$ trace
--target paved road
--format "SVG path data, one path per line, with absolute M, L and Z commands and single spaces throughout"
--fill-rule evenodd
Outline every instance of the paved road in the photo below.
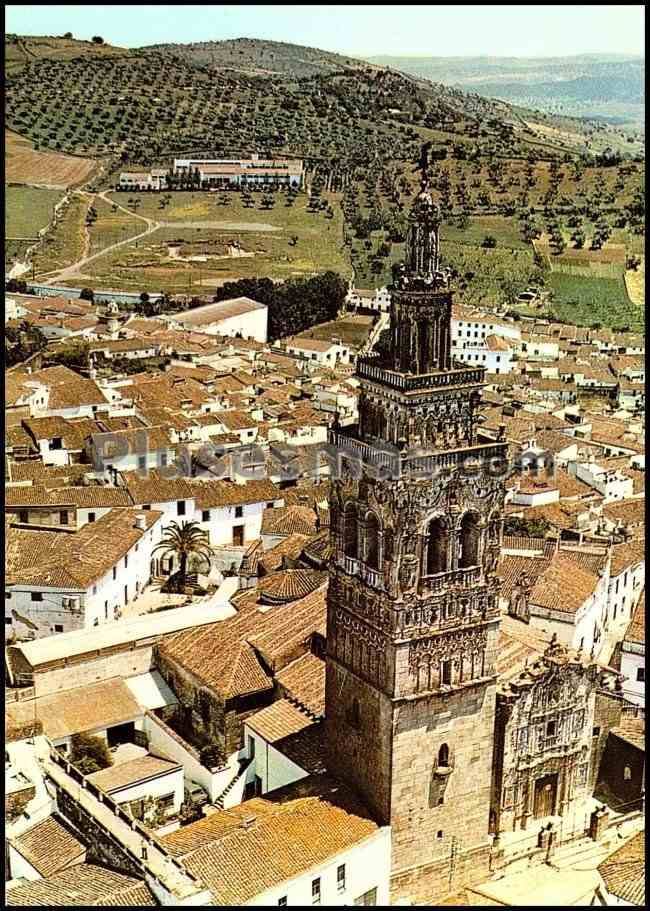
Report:
M 96 195 L 107 203 L 113 205 L 131 216 L 141 220 L 147 225 L 146 230 L 136 235 L 115 243 L 90 256 L 85 256 L 76 262 L 65 268 L 52 273 L 42 273 L 38 280 L 42 280 L 43 276 L 50 276 L 42 283 L 48 285 L 72 278 L 89 263 L 123 246 L 134 242 L 149 235 L 160 227 L 160 223 L 131 211 L 113 200 L 106 197 L 107 191 Z M 80 195 L 94 195 L 83 192 Z

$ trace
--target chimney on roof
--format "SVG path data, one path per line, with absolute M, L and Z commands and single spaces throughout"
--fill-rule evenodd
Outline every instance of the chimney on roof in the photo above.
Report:
M 245 818 L 242 820 L 241 827 L 245 829 L 249 829 L 255 824 L 256 820 L 256 816 L 253 815 Z
M 141 530 L 146 530 L 146 516 L 143 514 L 137 514 L 135 518 L 135 527 Z

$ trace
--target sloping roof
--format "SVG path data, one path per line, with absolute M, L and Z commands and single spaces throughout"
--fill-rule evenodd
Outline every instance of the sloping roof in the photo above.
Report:
M 299 568 L 279 571 L 263 577 L 258 586 L 260 593 L 260 600 L 266 603 L 289 603 L 303 598 L 321 585 L 325 580 L 325 575 L 312 570 Z
M 248 727 L 269 743 L 273 743 L 304 729 L 314 723 L 314 719 L 310 717 L 303 711 L 286 699 L 280 699 L 250 716 L 246 718 L 245 722 Z
M 193 326 L 207 325 L 254 311 L 266 309 L 266 305 L 255 301 L 247 297 L 238 297 L 194 308 L 183 313 L 174 315 L 174 320 L 183 324 Z
M 599 865 L 598 870 L 604 882 L 608 892 L 626 903 L 637 905 L 645 905 L 645 832 L 642 831 L 631 838 L 620 848 Z
M 296 534 L 313 535 L 318 531 L 317 524 L 317 516 L 315 510 L 308 506 L 300 506 L 299 505 L 264 510 L 262 522 L 262 533 L 270 535 L 285 535 Z
M 30 882 L 23 880 L 6 891 L 6 903 L 11 906 L 36 906 L 49 907 L 118 905 L 123 907 L 136 906 L 157 906 L 154 896 L 144 881 L 100 866 L 89 864 L 79 864 L 55 874 L 49 878 Z
M 325 662 L 310 652 L 309 652 L 290 663 L 276 674 L 276 681 L 290 699 L 298 703 L 316 716 L 324 716 L 325 706 Z
M 275 501 L 283 498 L 283 494 L 279 487 L 269 480 L 253 480 L 240 484 L 230 481 L 215 480 L 217 481 L 193 481 L 191 485 L 192 494 L 196 499 L 196 504 L 199 509 L 220 508 L 228 506 L 243 505 Z M 271 508 L 271 512 L 277 511 Z
M 626 631 L 624 638 L 624 642 L 634 643 L 638 645 L 645 645 L 645 590 L 643 590 L 633 613 L 631 621 Z
M 87 524 L 73 534 L 11 527 L 6 539 L 6 585 L 34 585 L 46 587 L 63 587 L 75 590 L 84 590 L 108 571 L 133 547 L 162 515 L 159 511 L 116 508 L 111 510 L 95 522 Z M 145 516 L 145 529 L 136 528 L 135 521 L 137 515 Z
M 18 726 L 40 720 L 45 735 L 55 740 L 78 733 L 90 732 L 128 722 L 142 716 L 142 710 L 122 678 L 115 677 L 110 679 L 22 702 L 11 703 L 6 706 L 6 725 Z
M 527 624 L 508 615 L 504 615 L 501 619 L 499 634 L 496 667 L 500 682 L 506 682 L 517 676 L 526 664 L 532 663 L 542 655 L 548 646 L 550 640 L 541 632 L 532 628 Z
M 376 833 L 380 827 L 356 796 L 343 785 L 325 776 L 314 776 L 246 802 L 235 808 L 217 813 L 161 838 L 168 850 L 182 856 L 184 866 L 210 888 L 216 904 L 231 905 L 241 904 L 264 892 L 313 868 Z
M 74 836 L 69 828 L 55 816 L 50 816 L 11 841 L 12 846 L 38 871 L 42 877 L 46 878 L 84 858 L 86 846 Z
M 49 389 L 48 409 L 53 410 L 77 407 L 86 405 L 101 404 L 108 408 L 108 401 L 95 381 L 84 377 L 72 370 L 62 365 L 58 365 L 31 372 L 25 379 L 46 385 Z
M 94 772 L 87 776 L 87 779 L 109 794 L 141 781 L 146 780 L 170 773 L 182 768 L 179 763 L 152 755 L 146 755 Z
M 575 613 L 593 593 L 598 583 L 598 575 L 580 566 L 577 561 L 559 551 L 537 578 L 530 597 L 531 604 L 569 614 Z

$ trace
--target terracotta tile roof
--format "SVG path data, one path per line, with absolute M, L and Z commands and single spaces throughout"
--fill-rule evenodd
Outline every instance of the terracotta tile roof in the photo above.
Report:
M 269 889 L 304 873 L 376 833 L 379 827 L 356 796 L 343 785 L 324 776 L 313 776 L 277 790 L 262 798 L 246 801 L 238 808 L 214 814 L 162 839 L 168 849 L 182 854 L 184 867 L 201 879 L 212 892 L 216 903 L 221 905 L 242 904 Z
M 59 739 L 76 733 L 89 732 L 134 720 L 142 716 L 142 710 L 122 678 L 115 677 L 106 680 L 27 701 L 8 704 L 6 708 L 6 724 L 17 726 L 37 720 L 42 722 L 44 734 L 52 739 Z
M 277 683 L 288 698 L 301 705 L 314 715 L 318 717 L 323 716 L 325 711 L 325 662 L 310 652 L 309 652 L 284 667 L 276 676 Z
M 327 773 L 325 761 L 325 746 L 324 725 L 323 721 L 319 721 L 306 728 L 279 741 L 275 745 L 280 752 L 310 775 L 322 775 Z
M 42 877 L 46 878 L 71 865 L 84 859 L 86 848 L 72 833 L 70 829 L 56 816 L 49 816 L 10 842 L 13 846 L 37 871 Z
M 633 747 L 645 752 L 645 719 L 642 717 L 627 716 L 623 715 L 620 726 L 610 729 L 610 733 L 620 738 Z
M 328 528 L 311 539 L 308 544 L 304 547 L 303 554 L 306 561 L 318 565 L 327 565 L 333 551 L 329 529 Z
M 246 718 L 245 724 L 269 743 L 273 743 L 314 724 L 314 719 L 299 708 L 286 699 L 280 699 L 250 716 Z
M 325 574 L 302 568 L 279 571 L 266 576 L 259 582 L 258 587 L 260 594 L 260 600 L 264 603 L 288 603 L 301 599 L 316 589 L 326 581 Z
M 240 484 L 230 481 L 193 481 L 191 485 L 196 501 L 197 508 L 205 509 L 257 503 L 270 502 L 283 499 L 283 492 L 271 480 L 253 480 Z M 271 509 L 264 510 L 272 513 L 281 509 Z
M 258 422 L 244 411 L 238 410 L 228 410 L 219 412 L 215 416 L 219 420 L 214 423 L 220 423 L 229 431 L 252 429 L 258 426 Z
M 316 513 L 313 508 L 306 506 L 300 506 L 296 505 L 272 509 L 266 509 L 263 514 L 262 525 L 262 533 L 269 535 L 281 535 L 302 534 L 310 536 L 315 534 L 318 530 Z
M 531 581 L 536 580 L 539 576 L 550 563 L 550 558 L 506 555 L 501 558 L 498 567 L 498 575 L 502 579 L 501 596 L 506 599 L 510 599 L 515 588 L 526 575 Z
M 182 768 L 179 763 L 152 755 L 146 755 L 94 772 L 87 776 L 87 779 L 109 794 L 141 781 L 167 774 Z
M 615 577 L 619 575 L 627 569 L 640 563 L 645 561 L 645 551 L 644 542 L 639 540 L 632 540 L 628 542 L 613 545 L 610 572 L 610 576 Z
M 29 380 L 42 383 L 49 388 L 48 410 L 53 410 L 94 404 L 108 406 L 108 401 L 95 381 L 84 377 L 69 368 L 60 365 L 42 369 L 29 374 Z
M 508 682 L 519 674 L 526 664 L 531 664 L 545 652 L 550 640 L 542 633 L 522 621 L 507 615 L 503 615 L 500 622 L 496 667 L 500 682 Z
M 79 864 L 61 871 L 48 878 L 29 882 L 22 880 L 15 886 L 6 890 L 6 901 L 9 906 L 40 906 L 44 907 L 95 906 L 117 905 L 122 907 L 137 906 L 157 906 L 158 904 L 145 882 L 139 879 L 99 866 L 88 864 Z
M 128 493 L 125 489 L 101 485 L 81 486 L 71 486 L 50 488 L 35 484 L 26 486 L 7 487 L 5 491 L 5 506 L 41 505 L 46 506 L 109 507 L 131 507 L 133 503 Z
M 270 669 L 275 673 L 307 650 L 313 633 L 318 633 L 324 638 L 326 634 L 326 601 L 327 579 L 321 586 L 303 598 L 288 605 L 274 608 L 267 614 L 268 620 L 248 636 L 248 641 L 262 657 Z
M 530 603 L 541 607 L 570 614 L 575 613 L 593 593 L 598 583 L 598 575 L 580 566 L 577 562 L 559 551 L 537 578 L 530 597 Z
M 645 591 L 643 590 L 633 613 L 631 621 L 627 629 L 623 641 L 640 645 L 645 645 Z
M 11 473 L 13 481 L 40 481 L 44 483 L 49 479 L 81 478 L 92 470 L 92 466 L 87 464 L 74 464 L 62 466 L 47 466 L 39 460 L 11 462 Z
M 308 535 L 294 534 L 286 537 L 273 547 L 261 554 L 258 562 L 265 572 L 269 573 L 282 567 L 285 558 L 292 560 L 297 559 L 305 546 L 311 539 Z
M 6 585 L 35 585 L 70 588 L 77 590 L 85 589 L 115 565 L 141 538 L 152 525 L 162 516 L 162 512 L 119 508 L 111 510 L 94 523 L 87 524 L 73 534 L 42 530 L 35 530 L 11 527 L 6 541 L 5 563 Z M 135 526 L 136 515 L 144 515 L 146 527 L 143 531 Z
M 639 525 L 644 524 L 645 516 L 645 498 L 634 498 L 607 504 L 603 506 L 603 515 L 612 521 L 624 525 Z
M 196 495 L 195 487 L 185 478 L 166 478 L 157 470 L 150 470 L 145 477 L 135 471 L 122 473 L 121 476 L 125 484 L 125 489 L 131 499 L 133 504 L 137 505 L 167 502 L 188 499 L 193 499 Z
M 174 319 L 181 323 L 193 326 L 202 326 L 258 310 L 266 309 L 266 305 L 257 302 L 247 297 L 238 297 L 194 308 L 183 313 L 175 315 Z
M 631 838 L 620 848 L 599 865 L 598 870 L 604 882 L 608 892 L 626 904 L 645 905 L 645 832 L 642 831 Z

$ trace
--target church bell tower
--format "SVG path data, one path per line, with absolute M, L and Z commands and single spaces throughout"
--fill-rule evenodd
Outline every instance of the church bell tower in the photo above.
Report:
M 506 442 L 477 442 L 477 410 L 485 370 L 451 360 L 451 287 L 439 261 L 439 211 L 429 192 L 425 162 L 422 186 L 410 212 L 404 263 L 395 268 L 392 282 L 389 341 L 379 353 L 358 360 L 359 426 L 330 431 L 341 467 L 332 483 L 331 518 L 333 553 L 329 582 L 326 672 L 326 735 L 329 769 L 356 788 L 371 808 L 392 830 L 392 902 L 434 903 L 467 882 L 486 877 L 490 843 L 489 822 L 496 687 L 495 661 L 499 626 L 497 565 L 502 529 Z

